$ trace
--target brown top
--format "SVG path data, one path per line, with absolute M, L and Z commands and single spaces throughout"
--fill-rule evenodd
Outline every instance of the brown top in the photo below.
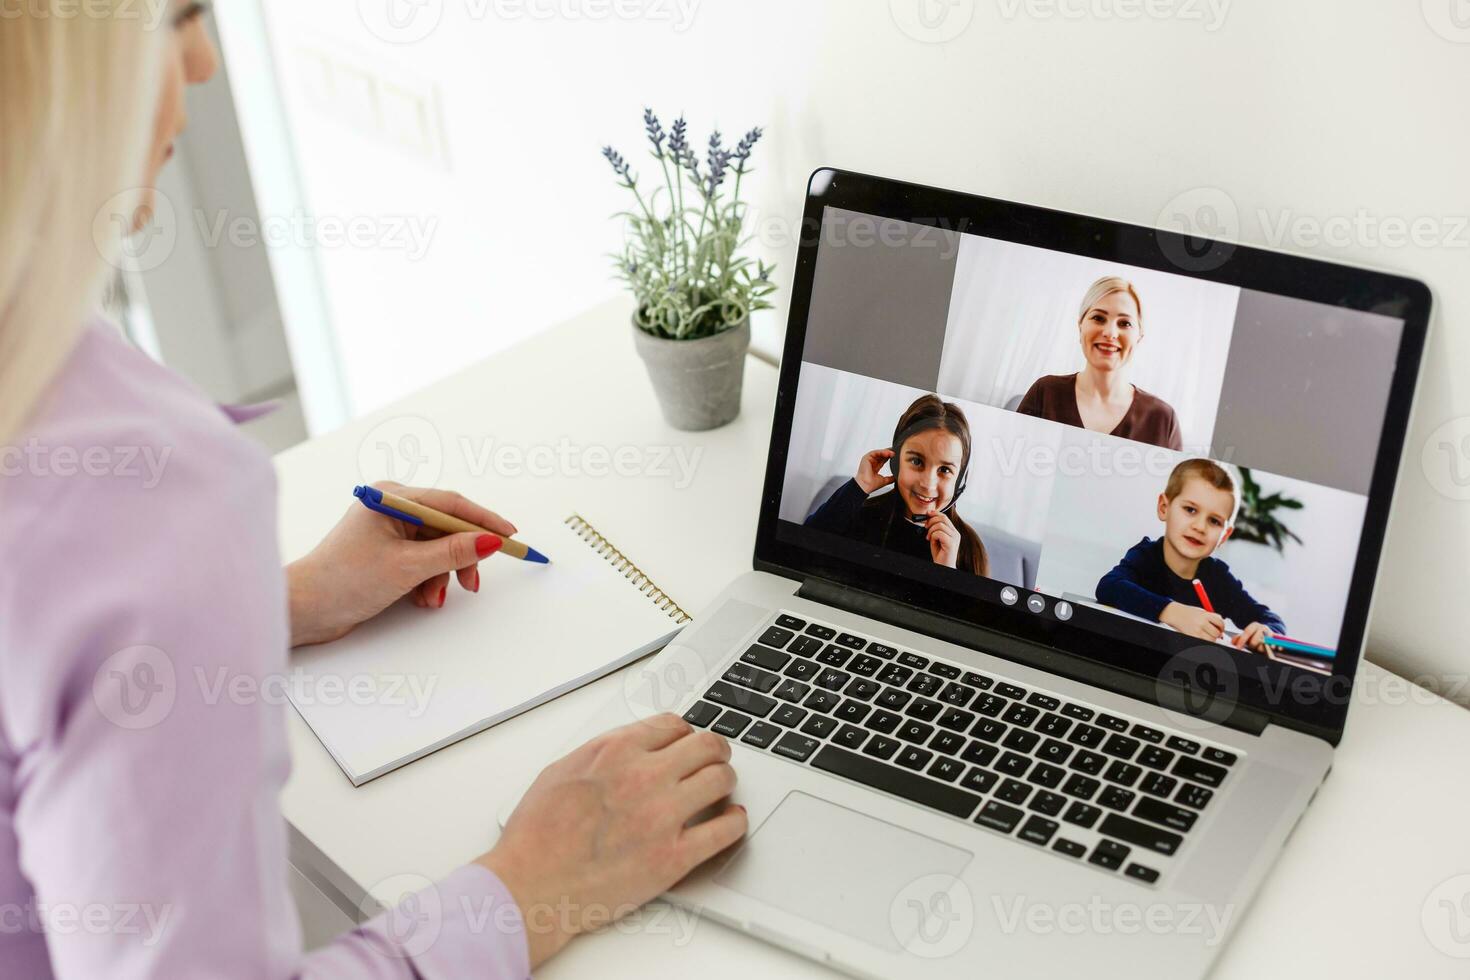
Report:
M 1110 435 L 1133 440 L 1177 451 L 1182 449 L 1182 439 L 1176 414 L 1168 403 L 1135 386 L 1132 404 Z M 1062 423 L 1080 428 L 1084 427 L 1077 404 L 1075 388 L 1077 373 L 1066 375 L 1050 375 L 1038 379 L 1025 394 L 1016 410 L 1020 413 Z

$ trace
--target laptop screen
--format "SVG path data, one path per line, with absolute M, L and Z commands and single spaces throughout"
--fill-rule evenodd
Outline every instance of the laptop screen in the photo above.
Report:
M 1096 236 L 1085 251 L 1054 247 L 1044 232 L 1016 235 L 1014 226 L 951 215 L 913 219 L 822 203 L 804 244 L 809 276 L 794 389 L 776 499 L 777 541 L 904 580 L 935 597 L 942 590 L 967 599 L 970 620 L 999 626 L 1029 617 L 1061 646 L 1080 630 L 1106 642 L 1087 645 L 1092 654 L 1145 674 L 1181 650 L 1209 644 L 1213 657 L 1259 676 L 1347 674 L 1361 647 L 1363 616 L 1352 617 L 1355 584 L 1407 326 L 1401 305 L 1366 303 L 1359 309 L 1228 281 L 1246 265 L 1230 249 L 1130 250 Z

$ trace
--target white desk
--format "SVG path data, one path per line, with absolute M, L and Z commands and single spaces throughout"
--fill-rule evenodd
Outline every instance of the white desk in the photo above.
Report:
M 664 425 L 628 333 L 627 306 L 613 302 L 343 429 L 285 452 L 276 460 L 281 483 L 281 543 L 287 560 L 307 551 L 345 510 L 349 485 L 359 479 L 359 451 L 367 441 L 405 431 L 405 416 L 431 420 L 444 445 L 441 485 L 459 489 L 495 507 L 495 477 L 475 479 L 459 445 L 460 436 L 529 446 L 567 439 L 580 446 L 677 446 L 703 450 L 692 486 L 677 490 L 671 478 L 605 478 L 588 484 L 601 529 L 695 615 L 729 578 L 750 566 L 777 371 L 753 358 L 748 361 L 742 415 L 735 424 L 708 434 L 680 433 Z M 1470 713 L 1367 664 L 1334 770 L 1215 971 L 1217 977 L 1465 976 L 1470 959 L 1454 959 L 1430 942 L 1420 918 L 1436 886 L 1456 875 L 1470 875 Z M 295 712 L 289 714 L 294 771 L 282 797 L 296 867 L 351 908 L 368 896 L 397 898 L 379 883 L 406 872 L 436 878 L 487 849 L 498 835 L 494 815 L 509 793 L 536 771 L 591 708 L 620 689 L 615 675 L 354 790 Z M 826 976 L 823 968 L 710 922 L 699 922 L 689 938 L 663 924 L 640 931 L 611 931 L 576 942 L 541 973 L 550 977 L 647 978 L 673 974 L 745 980 L 751 975 Z M 1460 925 L 1470 941 L 1470 914 Z M 1429 913 L 1448 914 L 1434 901 Z

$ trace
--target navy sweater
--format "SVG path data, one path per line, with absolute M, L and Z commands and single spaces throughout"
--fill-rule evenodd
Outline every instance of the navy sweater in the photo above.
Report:
M 1191 582 L 1175 574 L 1165 562 L 1162 537 L 1158 539 L 1143 539 L 1129 550 L 1120 562 L 1098 582 L 1096 596 L 1099 602 L 1155 622 L 1171 601 L 1198 607 L 1202 606 Z M 1285 624 L 1270 608 L 1254 599 L 1222 560 L 1210 556 L 1200 562 L 1196 575 L 1201 582 L 1216 612 L 1242 629 L 1255 621 L 1280 634 L 1286 634 Z

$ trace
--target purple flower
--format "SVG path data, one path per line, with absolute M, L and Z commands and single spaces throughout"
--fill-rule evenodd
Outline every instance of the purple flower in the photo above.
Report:
M 662 155 L 662 145 L 666 136 L 661 123 L 651 108 L 645 108 L 644 118 L 647 135 L 657 155 Z
M 733 157 L 737 162 L 736 173 L 745 173 L 746 163 L 751 155 L 753 148 L 763 135 L 763 131 L 759 126 L 749 131 L 740 141 L 734 151 Z
M 610 146 L 603 147 L 602 153 L 617 174 L 631 185 L 630 167 L 626 160 Z
M 687 136 L 687 122 L 682 116 L 673 124 L 669 139 L 669 149 L 676 167 L 680 164 L 688 153 L 689 147 Z

